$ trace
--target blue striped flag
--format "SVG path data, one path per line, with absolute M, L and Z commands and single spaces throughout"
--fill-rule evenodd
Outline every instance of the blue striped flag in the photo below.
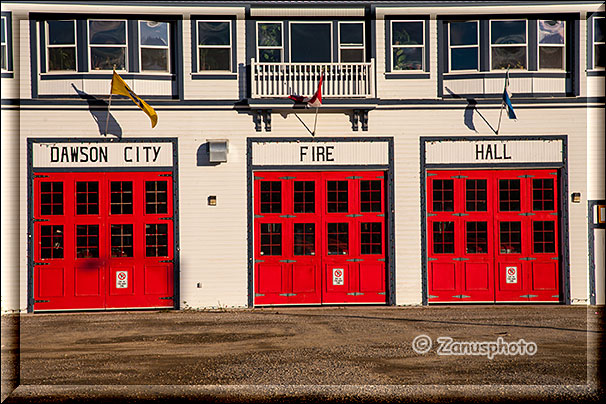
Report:
M 509 119 L 513 119 L 516 120 L 517 118 L 512 105 L 508 89 L 509 83 L 509 71 L 508 69 L 506 73 L 505 84 L 502 98 L 507 108 L 507 112 Z

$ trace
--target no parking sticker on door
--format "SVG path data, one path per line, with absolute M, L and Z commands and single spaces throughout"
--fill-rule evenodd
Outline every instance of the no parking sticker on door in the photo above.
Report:
M 507 267 L 506 268 L 506 283 L 509 284 L 517 283 L 518 282 L 517 277 L 517 267 L 513 266 L 509 266 Z
M 128 286 L 128 275 L 127 271 L 117 271 L 116 274 L 116 288 L 127 288 Z
M 341 268 L 333 268 L 333 285 L 344 285 L 344 270 Z

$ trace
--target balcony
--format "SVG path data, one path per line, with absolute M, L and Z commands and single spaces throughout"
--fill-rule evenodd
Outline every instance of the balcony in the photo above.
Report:
M 324 79 L 322 87 L 322 99 L 329 99 L 367 99 L 376 97 L 375 76 L 375 60 L 371 58 L 370 62 L 358 63 L 260 63 L 252 59 L 251 64 L 251 95 L 253 99 L 270 98 L 286 98 L 290 95 L 312 96 L 317 89 L 320 77 L 324 73 Z

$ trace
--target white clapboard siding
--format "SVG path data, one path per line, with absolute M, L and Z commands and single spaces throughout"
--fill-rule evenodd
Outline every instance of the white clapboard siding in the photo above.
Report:
M 605 162 L 604 157 L 606 153 L 605 146 L 605 136 L 604 132 L 605 122 L 604 110 L 600 108 L 587 109 L 587 167 L 588 171 L 587 180 L 587 200 L 602 200 L 606 199 L 605 186 Z
M 1 313 L 17 311 L 22 307 L 20 303 L 22 291 L 24 296 L 27 291 L 23 289 L 21 270 L 24 266 L 20 265 L 21 261 L 20 255 L 22 251 L 20 240 L 23 240 L 22 229 L 20 219 L 20 200 L 19 196 L 21 187 L 19 164 L 20 157 L 19 148 L 19 112 L 15 109 L 8 110 L 3 108 L 0 117 L 2 125 L 1 147 L 2 175 L 0 199 L 2 207 L 1 214 L 2 254 L 0 255 L 2 272 L 1 273 Z M 2 90 L 4 99 L 4 87 Z
M 532 92 L 535 93 L 561 94 L 566 92 L 567 88 L 566 89 L 567 80 L 564 78 L 552 78 L 536 77 L 532 79 Z
M 183 20 L 183 37 L 184 87 L 184 99 L 221 100 L 237 100 L 245 97 L 244 90 L 244 86 L 246 82 L 245 71 L 243 67 L 246 63 L 245 57 L 246 51 L 246 45 L 245 24 L 243 10 L 238 12 L 235 23 L 236 35 L 236 54 L 237 60 L 234 62 L 236 66 L 236 73 L 228 72 L 200 72 L 194 73 L 198 78 L 193 80 L 192 71 L 192 65 L 191 20 Z M 215 76 L 218 74 L 233 77 L 226 79 L 201 79 L 204 75 Z M 195 52 L 197 58 L 197 49 Z
M 484 94 L 484 78 L 475 78 L 473 79 L 466 79 L 444 80 L 443 83 L 443 93 L 445 96 L 452 95 L 479 94 Z
M 385 27 L 386 21 L 383 19 L 376 19 L 376 30 L 377 36 L 376 41 L 377 57 L 376 61 L 377 79 L 376 85 L 377 89 L 377 96 L 382 99 L 405 99 L 434 98 L 437 96 L 436 77 L 437 66 L 436 23 L 436 19 L 429 20 L 430 42 L 425 45 L 430 47 L 430 78 L 424 79 L 401 79 L 395 78 L 387 79 L 390 73 L 386 71 L 386 67 L 385 52 L 390 50 L 390 45 L 386 43 L 385 32 Z M 391 74 L 406 74 L 406 72 L 396 71 Z M 418 73 L 425 74 L 426 72 L 415 71 L 410 73 L 416 74 Z
M 136 108 L 111 112 L 122 128 L 122 137 L 179 136 L 179 236 L 181 247 L 181 303 L 190 307 L 243 306 L 247 305 L 247 246 L 246 137 L 264 136 L 255 131 L 250 116 L 232 111 L 172 111 L 168 109 L 159 112 L 159 125 L 151 131 L 146 116 Z M 424 109 L 376 109 L 369 113 L 369 131 L 363 136 L 393 136 L 395 148 L 395 178 L 396 300 L 397 304 L 419 304 L 421 300 L 420 169 L 419 135 L 442 136 L 491 135 L 489 127 L 476 114 L 474 121 L 477 133 L 467 127 L 464 120 L 465 108 L 447 109 L 430 108 Z M 587 122 L 577 108 L 524 109 L 519 107 L 517 121 L 503 120 L 500 132 L 504 135 L 541 135 L 568 134 L 569 159 L 569 191 L 587 195 Z M 99 137 L 98 126 L 88 109 L 55 111 L 21 110 L 21 201 L 21 223 L 27 222 L 25 147 L 27 137 Z M 571 284 L 573 302 L 587 303 L 587 243 L 586 204 L 569 204 Z M 198 149 L 206 139 L 226 138 L 229 142 L 228 162 L 217 166 L 197 166 Z M 346 114 L 320 113 L 318 117 L 318 136 L 351 136 L 351 124 Z M 273 114 L 271 137 L 310 136 L 293 114 Z M 479 109 L 486 119 L 494 124 L 498 117 L 499 108 Z M 217 195 L 217 207 L 207 206 L 208 195 Z M 301 118 L 309 124 L 313 119 L 313 114 L 301 114 Z M 27 238 L 23 227 L 19 243 L 25 246 Z M 26 294 L 26 278 L 21 278 L 21 293 Z M 25 250 L 22 246 L 21 261 L 25 265 Z M 439 110 L 440 119 L 434 119 Z

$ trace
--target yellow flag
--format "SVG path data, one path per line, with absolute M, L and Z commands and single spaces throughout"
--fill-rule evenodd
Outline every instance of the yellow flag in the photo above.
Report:
M 150 117 L 151 121 L 152 129 L 157 125 L 158 117 L 156 111 L 149 105 L 143 100 L 135 94 L 121 77 L 114 70 L 111 85 L 111 90 L 110 94 L 114 94 L 126 96 L 128 97 L 140 108 Z

